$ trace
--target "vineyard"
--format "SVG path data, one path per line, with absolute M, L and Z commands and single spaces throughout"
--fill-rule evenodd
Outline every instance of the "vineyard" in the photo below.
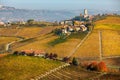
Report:
M 95 22 L 95 29 L 104 30 L 102 29 L 108 30 L 106 29 L 115 30 L 120 30 L 120 17 L 112 16 L 108 16 L 106 19 Z
M 15 79 L 20 80 L 27 80 L 31 78 L 36 77 L 38 75 L 45 73 L 45 72 L 55 68 L 64 64 L 64 63 L 57 61 L 47 60 L 42 58 L 36 57 L 21 56 L 17 56 L 10 55 L 0 58 L 0 63 L 3 63 L 1 64 L 0 65 L 0 80 L 17 80 Z
M 120 32 L 119 33 L 120 25 L 120 19 L 119 17 L 115 17 L 111 16 L 113 17 L 107 17 L 106 19 L 95 22 L 95 26 L 94 29 L 90 35 L 83 43 L 74 54 L 73 56 L 80 58 L 99 58 L 101 53 L 101 57 L 102 56 L 105 57 L 109 57 L 120 56 Z M 101 32 L 101 40 L 98 39 L 100 39 L 99 32 Z M 99 44 L 101 43 L 102 45 Z M 101 45 L 101 49 L 100 48 Z M 99 51 L 101 50 L 101 52 Z
M 102 44 L 103 56 L 120 56 L 120 35 L 119 31 L 109 30 L 103 30 L 102 33 Z
M 83 70 L 80 66 L 75 67 L 77 66 L 70 66 L 65 68 L 64 68 L 55 72 L 54 72 L 51 74 L 39 80 L 86 80 L 91 79 L 99 74 L 100 73 L 96 73 Z
M 73 55 L 74 57 L 83 58 L 94 58 L 99 57 L 99 39 L 98 35 L 99 35 L 97 30 L 94 30 L 85 41 L 84 43 L 83 41 L 83 43 Z
M 23 38 L 22 40 L 14 43 L 10 45 L 10 49 L 13 51 L 29 50 L 33 49 L 34 50 L 43 50 L 48 53 L 56 53 L 60 59 L 61 58 L 71 55 L 70 57 L 74 57 L 78 58 L 79 61 L 83 62 L 86 60 L 100 60 L 101 57 L 106 63 L 106 64 L 118 66 L 119 60 L 120 58 L 114 58 L 117 57 L 115 56 L 120 57 L 120 17 L 110 16 L 109 16 L 103 20 L 96 21 L 95 23 L 94 30 L 86 37 L 87 34 L 83 35 L 79 34 L 72 34 L 71 36 L 67 36 L 66 40 L 62 42 L 59 42 L 59 37 L 52 33 L 53 29 L 60 28 L 60 26 L 56 26 L 52 27 L 51 26 L 45 27 L 25 27 L 17 29 L 9 29 L 1 28 L 0 31 L 0 35 L 4 37 L 0 37 L 0 50 L 2 50 L 6 44 L 7 44 L 13 41 L 16 41 L 20 38 L 17 38 L 18 36 Z M 1 57 L 5 55 L 0 55 L 0 65 L 0 80 L 6 80 L 10 79 L 11 80 L 17 80 L 15 79 L 22 80 L 26 80 L 31 78 L 35 78 L 35 77 L 50 71 L 64 64 L 64 63 L 57 61 L 46 59 L 36 57 L 20 56 L 10 56 L 10 55 L 3 57 Z M 74 80 L 72 79 L 79 80 L 90 79 L 94 79 L 95 76 L 99 75 L 99 73 L 95 73 L 90 71 L 86 71 L 82 68 L 79 66 L 71 66 L 67 67 L 52 73 L 41 79 L 42 80 Z M 110 74 L 106 74 L 106 76 L 112 75 Z M 101 76 L 100 79 L 101 79 L 105 76 Z M 75 51 L 72 55 L 70 54 L 74 51 Z M 5 37 L 6 36 L 13 36 L 11 37 Z M 111 59 L 107 59 L 108 56 Z M 78 45 L 81 43 L 80 47 Z M 56 40 L 58 40 L 58 44 L 57 42 Z M 81 41 L 84 40 L 83 42 Z
M 48 35 L 43 36 L 33 39 L 32 39 L 25 41 L 19 42 L 15 44 L 11 45 L 14 47 L 11 47 L 15 50 L 19 50 L 17 51 L 22 50 L 28 49 L 27 50 L 33 49 L 38 50 L 40 49 L 41 50 L 45 50 L 45 51 L 49 48 L 47 44 L 48 42 L 55 39 L 56 37 L 57 36 L 52 36 L 52 34 L 50 34 Z M 24 45 L 24 46 L 23 47 L 23 45 Z

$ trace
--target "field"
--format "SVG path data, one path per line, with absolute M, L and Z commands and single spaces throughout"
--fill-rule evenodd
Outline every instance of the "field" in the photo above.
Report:
M 0 37 L 0 49 L 1 51 L 5 49 L 6 44 L 10 43 L 10 42 L 19 40 L 19 38 L 13 37 Z
M 52 36 L 52 34 L 48 34 L 50 35 L 47 35 L 36 38 L 33 40 L 32 41 L 30 40 L 23 42 L 23 41 L 13 45 L 13 49 L 16 50 L 27 50 L 25 49 L 29 50 L 32 49 L 35 50 L 33 49 L 37 50 L 39 49 L 40 50 L 45 50 L 45 51 L 49 48 L 47 44 L 48 42 L 57 38 L 57 36 Z
M 7 36 L 18 36 L 26 38 L 30 38 L 35 37 L 49 33 L 53 30 L 53 29 L 58 28 L 62 26 L 56 26 L 52 27 L 54 26 L 42 27 L 32 26 L 34 27 L 27 27 L 15 28 L 17 29 L 13 28 L 0 28 L 0 35 Z
M 84 69 L 79 66 L 71 66 L 64 68 L 58 71 L 54 72 L 51 74 L 39 80 L 92 80 L 92 78 L 100 74 L 98 73 L 96 73 L 88 71 L 82 70 Z
M 46 72 L 47 71 L 48 71 L 57 67 L 63 64 L 65 64 L 58 61 L 48 60 L 42 58 L 36 57 L 21 56 L 17 56 L 9 55 L 1 58 L 0 59 L 0 63 L 3 63 L 1 64 L 0 65 L 0 80 L 29 80 L 31 78 L 36 77 L 36 76 Z
M 37 49 L 44 50 L 49 53 L 54 53 L 58 54 L 59 57 L 62 57 L 69 56 L 74 49 L 77 45 L 80 41 L 81 43 L 81 39 L 84 39 L 82 38 L 88 33 L 81 33 L 77 34 L 77 37 L 76 35 L 72 35 L 67 38 L 66 41 L 62 42 L 60 40 L 60 43 L 55 40 L 59 39 L 58 36 L 56 36 L 51 33 L 43 36 L 41 36 L 37 38 L 32 41 L 29 40 L 29 41 L 17 43 L 18 44 L 11 45 L 13 46 L 12 49 L 17 50 L 31 49 L 35 49 L 36 50 Z M 49 43 L 54 42 L 51 44 L 54 44 L 54 46 Z M 84 35 L 84 36 L 82 35 L 80 34 L 85 34 Z
M 95 22 L 95 26 L 94 29 L 90 35 L 86 40 L 79 48 L 73 56 L 80 58 L 89 58 L 90 56 L 90 58 L 94 57 L 92 58 L 96 57 L 96 58 L 100 56 L 100 46 L 99 41 L 100 43 L 99 36 L 99 31 L 101 31 L 102 35 L 101 37 L 102 41 L 101 40 L 102 44 L 102 56 L 105 57 L 109 57 L 120 56 L 120 46 L 119 48 L 120 44 L 120 17 L 110 16 L 109 15 L 106 19 Z
M 112 16 L 108 16 L 106 19 L 95 22 L 95 29 L 101 30 L 102 32 L 102 46 L 103 56 L 120 56 L 120 46 L 119 48 L 120 44 L 120 17 Z
M 32 43 L 32 41 L 22 42 L 18 43 L 13 45 L 13 49 L 16 50 L 21 50 L 28 49 L 26 50 L 34 49 L 32 50 L 36 49 L 35 50 L 41 49 L 39 50 L 44 50 L 49 53 L 53 52 L 51 53 L 57 53 L 59 57 L 63 57 L 68 56 L 80 41 L 80 39 L 71 39 L 66 41 L 66 42 L 58 44 L 54 46 L 49 45 L 48 43 L 56 39 L 57 37 L 58 39 L 58 37 L 52 34 L 50 34 L 48 35 L 43 36 L 36 38 L 35 41 L 34 39 Z
M 102 33 L 102 44 L 103 56 L 120 56 L 120 32 L 119 31 L 109 30 L 103 30 Z
M 76 46 L 81 40 L 79 39 L 70 39 L 66 41 L 66 42 L 58 44 L 58 45 L 51 47 L 50 48 L 49 50 L 48 48 L 48 52 L 52 52 L 57 53 L 59 57 L 62 57 L 69 56 Z
M 120 30 L 120 17 L 112 16 L 108 16 L 106 19 L 95 22 L 95 29 L 99 29 L 99 30 L 103 29 L 107 30 L 105 29 L 116 30 Z
M 99 57 L 99 36 L 98 38 L 99 35 L 97 30 L 94 30 L 85 41 L 78 49 L 73 55 L 73 57 L 84 58 L 94 58 Z
M 15 36 L 19 29 L 13 29 L 9 28 L 11 29 L 7 28 L 0 28 L 0 35 L 7 36 Z

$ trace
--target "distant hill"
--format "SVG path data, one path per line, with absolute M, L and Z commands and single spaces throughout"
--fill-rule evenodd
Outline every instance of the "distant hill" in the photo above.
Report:
M 84 14 L 83 13 L 84 9 L 76 10 L 35 10 L 21 9 L 17 9 L 13 7 L 3 6 L 1 7 L 0 8 L 0 20 L 5 21 L 9 21 L 7 20 L 12 21 L 27 20 L 32 18 L 32 19 L 44 21 L 57 21 L 55 20 L 59 21 L 67 19 L 70 19 L 75 16 L 79 16 L 80 13 Z M 120 14 L 120 10 L 114 11 L 100 10 L 88 9 L 89 14 L 93 14 L 104 13 L 116 13 Z

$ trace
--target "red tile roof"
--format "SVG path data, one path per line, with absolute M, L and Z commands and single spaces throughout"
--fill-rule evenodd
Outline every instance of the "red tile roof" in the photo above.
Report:
M 46 52 L 42 50 L 22 50 L 22 52 L 29 53 L 42 54 L 44 54 Z

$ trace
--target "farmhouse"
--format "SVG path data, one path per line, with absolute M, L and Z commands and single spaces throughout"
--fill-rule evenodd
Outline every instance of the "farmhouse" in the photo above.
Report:
M 6 24 L 4 22 L 0 21 L 0 26 L 4 26 Z

